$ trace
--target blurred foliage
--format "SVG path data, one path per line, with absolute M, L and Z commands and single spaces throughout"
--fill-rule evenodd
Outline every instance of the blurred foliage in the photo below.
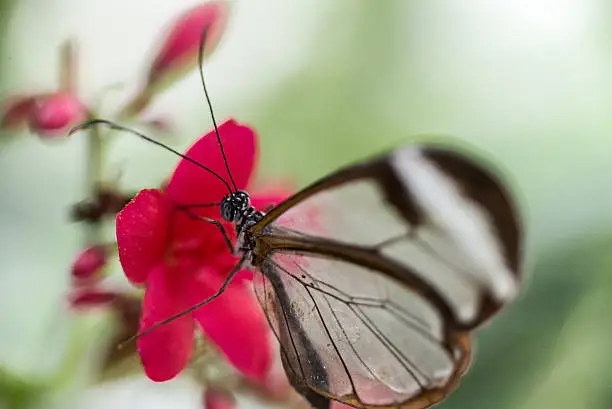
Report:
M 41 397 L 46 389 L 44 386 L 39 384 L 31 379 L 21 379 L 4 369 L 0 368 L 0 408 L 20 409 L 34 406 Z
M 5 55 L 4 51 L 8 47 L 6 32 L 8 28 L 8 24 L 7 24 L 11 17 L 15 7 L 19 3 L 15 0 L 0 0 L 0 55 Z M 6 142 L 5 137 L 9 137 L 11 135 L 2 134 L 0 138 L 0 154 L 3 147 Z M 0 69 L 0 78 L 4 78 L 5 74 L 6 66 L 2 66 Z M 0 89 L 3 89 L 2 85 L 6 86 L 6 84 L 2 84 L 3 81 L 0 81 Z
M 388 148 L 390 142 L 406 139 L 406 133 L 381 119 L 378 115 L 376 95 L 381 84 L 388 75 L 394 57 L 391 45 L 396 40 L 391 25 L 386 24 L 393 16 L 396 7 L 393 2 L 382 2 L 375 5 L 349 8 L 338 7 L 322 21 L 320 30 L 312 40 L 313 47 L 310 58 L 298 72 L 279 86 L 279 92 L 269 98 L 252 119 L 263 138 L 262 160 L 263 170 L 271 175 L 286 173 L 294 175 L 302 181 L 311 181 L 335 169 L 341 164 L 371 155 L 384 148 Z M 335 37 L 329 35 L 342 18 L 350 18 L 352 23 Z
M 575 315 L 595 298 L 612 291 L 612 254 L 609 250 L 612 245 L 612 237 L 606 240 L 568 247 L 541 257 L 533 267 L 534 275 L 526 278 L 526 289 L 516 304 L 512 306 L 478 336 L 475 358 L 472 368 L 455 394 L 441 407 L 498 408 L 603 408 L 609 405 L 588 405 L 584 402 L 574 402 L 570 406 L 568 399 L 559 399 L 562 391 L 564 395 L 605 396 L 609 388 L 612 373 L 607 364 L 597 365 L 597 360 L 608 361 L 604 347 L 612 337 L 612 330 L 607 323 L 608 319 L 603 312 L 608 297 L 601 297 L 594 307 L 589 307 L 588 314 L 580 314 L 579 322 L 574 322 Z M 567 341 L 579 356 L 575 365 L 565 365 L 565 356 L 557 349 Z M 552 375 L 570 381 L 559 384 L 559 388 L 546 388 L 550 395 L 539 393 L 539 389 L 544 386 Z M 583 338 L 602 337 L 592 350 L 587 349 L 593 345 L 571 342 L 574 337 L 577 341 Z M 585 364 L 604 373 L 581 374 L 575 370 Z M 580 326 L 585 322 L 590 322 L 593 334 L 584 333 L 585 328 Z M 580 382 L 586 374 L 588 382 Z

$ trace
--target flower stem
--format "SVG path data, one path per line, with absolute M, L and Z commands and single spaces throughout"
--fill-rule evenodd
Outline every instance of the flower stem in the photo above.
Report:
M 86 181 L 85 179 L 87 194 L 92 198 L 96 197 L 102 182 L 103 154 L 104 146 L 101 134 L 98 127 L 93 127 L 88 134 L 86 140 Z M 96 244 L 102 242 L 102 222 L 99 220 L 86 224 L 86 244 Z
M 139 92 L 132 98 L 129 101 L 120 111 L 117 117 L 121 121 L 136 117 L 138 115 L 150 104 L 152 95 L 146 87 Z
M 60 51 L 59 82 L 60 91 L 61 90 L 72 93 L 76 92 L 77 68 L 76 63 L 77 65 L 76 46 L 74 41 L 69 40 L 62 44 Z

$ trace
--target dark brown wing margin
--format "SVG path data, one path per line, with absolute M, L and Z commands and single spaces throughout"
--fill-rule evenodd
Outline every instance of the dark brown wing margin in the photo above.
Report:
M 320 358 L 316 353 L 307 335 L 301 325 L 299 318 L 290 311 L 283 309 L 282 305 L 290 305 L 291 301 L 281 281 L 276 274 L 265 274 L 270 282 L 278 299 L 280 311 L 276 311 L 277 316 L 282 317 L 282 326 L 280 322 L 277 335 L 281 348 L 281 358 L 283 367 L 291 385 L 297 391 L 316 409 L 329 409 L 331 405 L 330 399 L 320 394 L 313 391 L 298 374 L 300 368 L 295 368 L 288 362 L 292 359 L 287 354 L 295 355 L 297 360 L 298 352 L 296 348 L 296 341 L 308 355 L 307 360 L 317 373 L 322 383 L 327 384 L 327 374 L 325 370 Z M 265 263 L 260 267 L 264 273 L 273 268 L 271 264 Z M 287 349 L 287 345 L 291 345 L 293 352 Z M 266 317 L 270 321 L 267 310 Z M 271 327 L 275 326 L 270 323 Z
M 413 201 L 406 192 L 388 160 L 388 154 L 375 159 L 358 163 L 352 166 L 346 167 L 310 185 L 275 207 L 259 222 L 250 229 L 254 232 L 259 232 L 291 208 L 317 193 L 346 183 L 350 181 L 362 179 L 371 179 L 377 181 L 385 193 L 385 199 L 399 211 L 407 221 L 416 226 L 421 222 L 423 216 Z
M 256 240 L 254 251 L 255 264 L 261 263 L 270 251 L 283 251 L 302 252 L 341 259 L 349 262 L 366 265 L 370 268 L 393 277 L 428 299 L 458 330 L 469 330 L 481 324 L 495 314 L 502 306 L 488 294 L 482 294 L 482 308 L 475 321 L 467 324 L 461 324 L 455 319 L 447 302 L 434 288 L 412 271 L 379 255 L 374 249 L 348 245 L 329 240 L 312 237 L 289 237 L 281 234 L 268 232 L 264 230 L 285 212 L 317 193 L 355 180 L 368 179 L 375 181 L 380 186 L 386 201 L 402 215 L 406 221 L 416 228 L 426 221 L 423 213 L 416 204 L 408 188 L 403 182 L 391 164 L 389 153 L 342 169 L 310 185 L 274 208 L 259 222 L 250 228 Z M 414 146 L 420 149 L 424 157 L 432 162 L 459 186 L 462 193 L 472 201 L 478 204 L 493 222 L 493 226 L 500 239 L 507 264 L 518 277 L 521 254 L 521 231 L 517 212 L 503 183 L 487 169 L 494 167 L 471 154 L 435 147 Z
M 448 150 L 438 149 L 427 149 L 424 156 L 433 161 L 446 175 L 452 175 L 455 181 L 460 187 L 462 193 L 486 210 L 493 223 L 502 242 L 505 258 L 508 265 L 515 273 L 520 273 L 520 263 L 523 250 L 521 246 L 522 227 L 519 220 L 518 211 L 515 207 L 508 191 L 504 188 L 505 184 L 500 181 L 491 173 L 487 170 L 494 166 L 478 166 L 475 162 L 469 161 Z
M 496 169 L 491 163 L 487 163 L 483 158 L 478 158 L 472 153 L 446 149 L 435 146 L 414 146 L 421 149 L 422 154 L 437 166 L 461 188 L 462 193 L 479 205 L 489 215 L 502 242 L 504 253 L 508 266 L 518 274 L 523 250 L 521 246 L 522 227 L 519 220 L 518 212 L 504 183 L 488 169 Z M 402 182 L 390 163 L 389 152 L 377 157 L 345 167 L 315 182 L 276 206 L 259 222 L 250 229 L 255 233 L 260 233 L 271 223 L 291 208 L 317 193 L 343 184 L 352 180 L 369 179 L 376 181 L 385 193 L 385 199 L 411 224 L 416 227 L 423 222 L 424 215 L 416 205 L 407 188 Z M 398 149 L 408 149 L 406 146 Z

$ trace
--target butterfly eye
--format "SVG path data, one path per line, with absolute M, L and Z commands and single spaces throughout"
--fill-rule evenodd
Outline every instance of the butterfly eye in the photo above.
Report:
M 250 204 L 250 198 L 247 192 L 241 191 L 237 191 L 225 197 L 221 203 L 220 209 L 221 215 L 224 220 L 232 222 L 239 218 L 242 213 L 247 210 Z
M 220 206 L 220 212 L 223 219 L 229 222 L 236 220 L 239 214 L 239 210 L 236 205 L 232 200 L 232 196 L 227 196 L 229 197 L 224 198 Z

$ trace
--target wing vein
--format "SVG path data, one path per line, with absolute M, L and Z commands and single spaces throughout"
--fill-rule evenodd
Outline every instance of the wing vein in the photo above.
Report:
M 416 375 L 415 376 L 415 371 L 425 379 L 429 380 L 427 376 L 422 373 L 415 364 L 398 349 L 371 320 L 358 306 L 353 307 L 349 305 L 349 307 L 354 313 L 381 343 L 386 346 L 393 355 L 401 364 L 406 370 L 415 380 L 422 389 L 424 389 L 424 387 Z M 359 312 L 355 311 L 356 307 Z
M 427 252 L 434 257 L 437 258 L 450 269 L 459 273 L 459 276 L 463 276 L 467 280 L 476 284 L 482 287 L 486 287 L 488 285 L 482 280 L 477 278 L 472 274 L 448 260 L 436 251 L 433 246 L 424 239 L 424 238 L 416 236 L 416 233 L 414 237 L 414 242 L 426 252 Z
M 314 278 L 298 264 L 293 260 L 290 261 L 301 271 L 301 273 L 311 279 L 313 283 L 320 284 L 341 294 L 344 298 L 315 286 L 304 281 L 287 270 L 283 267 L 275 263 L 276 267 L 304 286 L 315 289 L 320 292 L 348 305 L 369 306 L 380 308 L 387 311 L 405 323 L 408 327 L 413 329 L 422 336 L 435 343 L 441 342 L 426 331 L 431 328 L 426 323 L 418 317 L 410 313 L 392 301 L 388 300 L 381 301 L 381 300 L 369 297 L 353 297 L 331 285 L 323 281 Z M 361 303 L 357 300 L 369 301 L 371 304 Z M 400 312 L 393 311 L 392 307 Z M 400 316 L 403 314 L 410 318 Z
M 417 331 L 428 330 L 430 328 L 425 321 L 404 309 L 389 299 L 382 300 L 370 297 L 357 297 L 351 296 L 346 293 L 323 281 L 310 277 L 313 281 L 319 283 L 328 288 L 337 292 L 345 297 L 345 299 L 319 288 L 319 291 L 324 293 L 347 304 L 377 307 L 392 311 L 386 306 L 392 306 L 402 314 L 406 315 L 408 318 L 404 317 L 405 322 Z M 415 322 L 407 322 L 410 320 Z M 418 328 L 419 325 L 422 328 Z
M 386 385 L 388 384 L 376 374 L 363 359 L 356 349 L 353 343 L 348 336 L 344 328 L 340 322 L 334 310 L 332 309 L 331 304 L 325 294 L 324 295 L 325 300 L 336 322 L 340 328 L 348 344 L 355 355 L 364 368 L 376 379 Z M 414 378 L 408 367 L 407 369 L 400 361 L 400 363 L 407 371 Z M 359 316 L 357 318 L 363 322 Z M 418 384 L 418 381 L 415 377 L 415 379 Z
M 324 320 L 318 305 L 317 304 L 309 289 L 305 285 L 304 287 L 307 292 L 313 303 L 318 315 L 321 322 L 330 341 L 333 346 L 336 353 L 342 364 L 344 370 L 351 384 L 352 391 L 356 392 L 356 388 L 350 372 L 334 340 Z
M 355 315 L 382 344 L 387 347 L 394 357 L 399 361 L 402 366 L 415 380 L 421 389 L 425 389 L 422 384 L 415 374 L 415 371 L 425 379 L 428 380 L 430 379 L 420 371 L 417 366 L 396 347 L 369 318 L 360 308 L 359 311 L 365 317 L 365 321 L 352 307 L 352 304 L 333 294 L 324 291 L 308 283 L 306 283 L 283 267 L 274 262 L 277 267 L 305 287 L 314 303 L 322 323 L 340 358 L 346 368 L 344 361 L 339 353 L 335 344 L 329 333 L 328 329 L 324 322 L 317 305 L 315 301 L 310 293 L 309 288 L 331 297 L 347 305 Z M 309 274 L 293 260 L 291 259 L 292 263 L 305 274 Z M 410 323 L 405 323 L 411 328 L 425 336 L 420 330 Z M 429 339 L 438 344 L 440 341 L 430 337 Z M 397 315 L 390 310 L 386 310 L 393 315 Z M 318 283 L 325 283 L 318 280 L 313 280 Z M 339 325 L 344 334 L 343 325 Z M 370 371 L 370 369 L 364 362 L 364 366 Z M 360 356 L 357 354 L 359 360 L 363 363 Z M 350 374 L 347 373 L 350 379 Z M 353 386 L 352 379 L 351 377 L 351 382 Z

